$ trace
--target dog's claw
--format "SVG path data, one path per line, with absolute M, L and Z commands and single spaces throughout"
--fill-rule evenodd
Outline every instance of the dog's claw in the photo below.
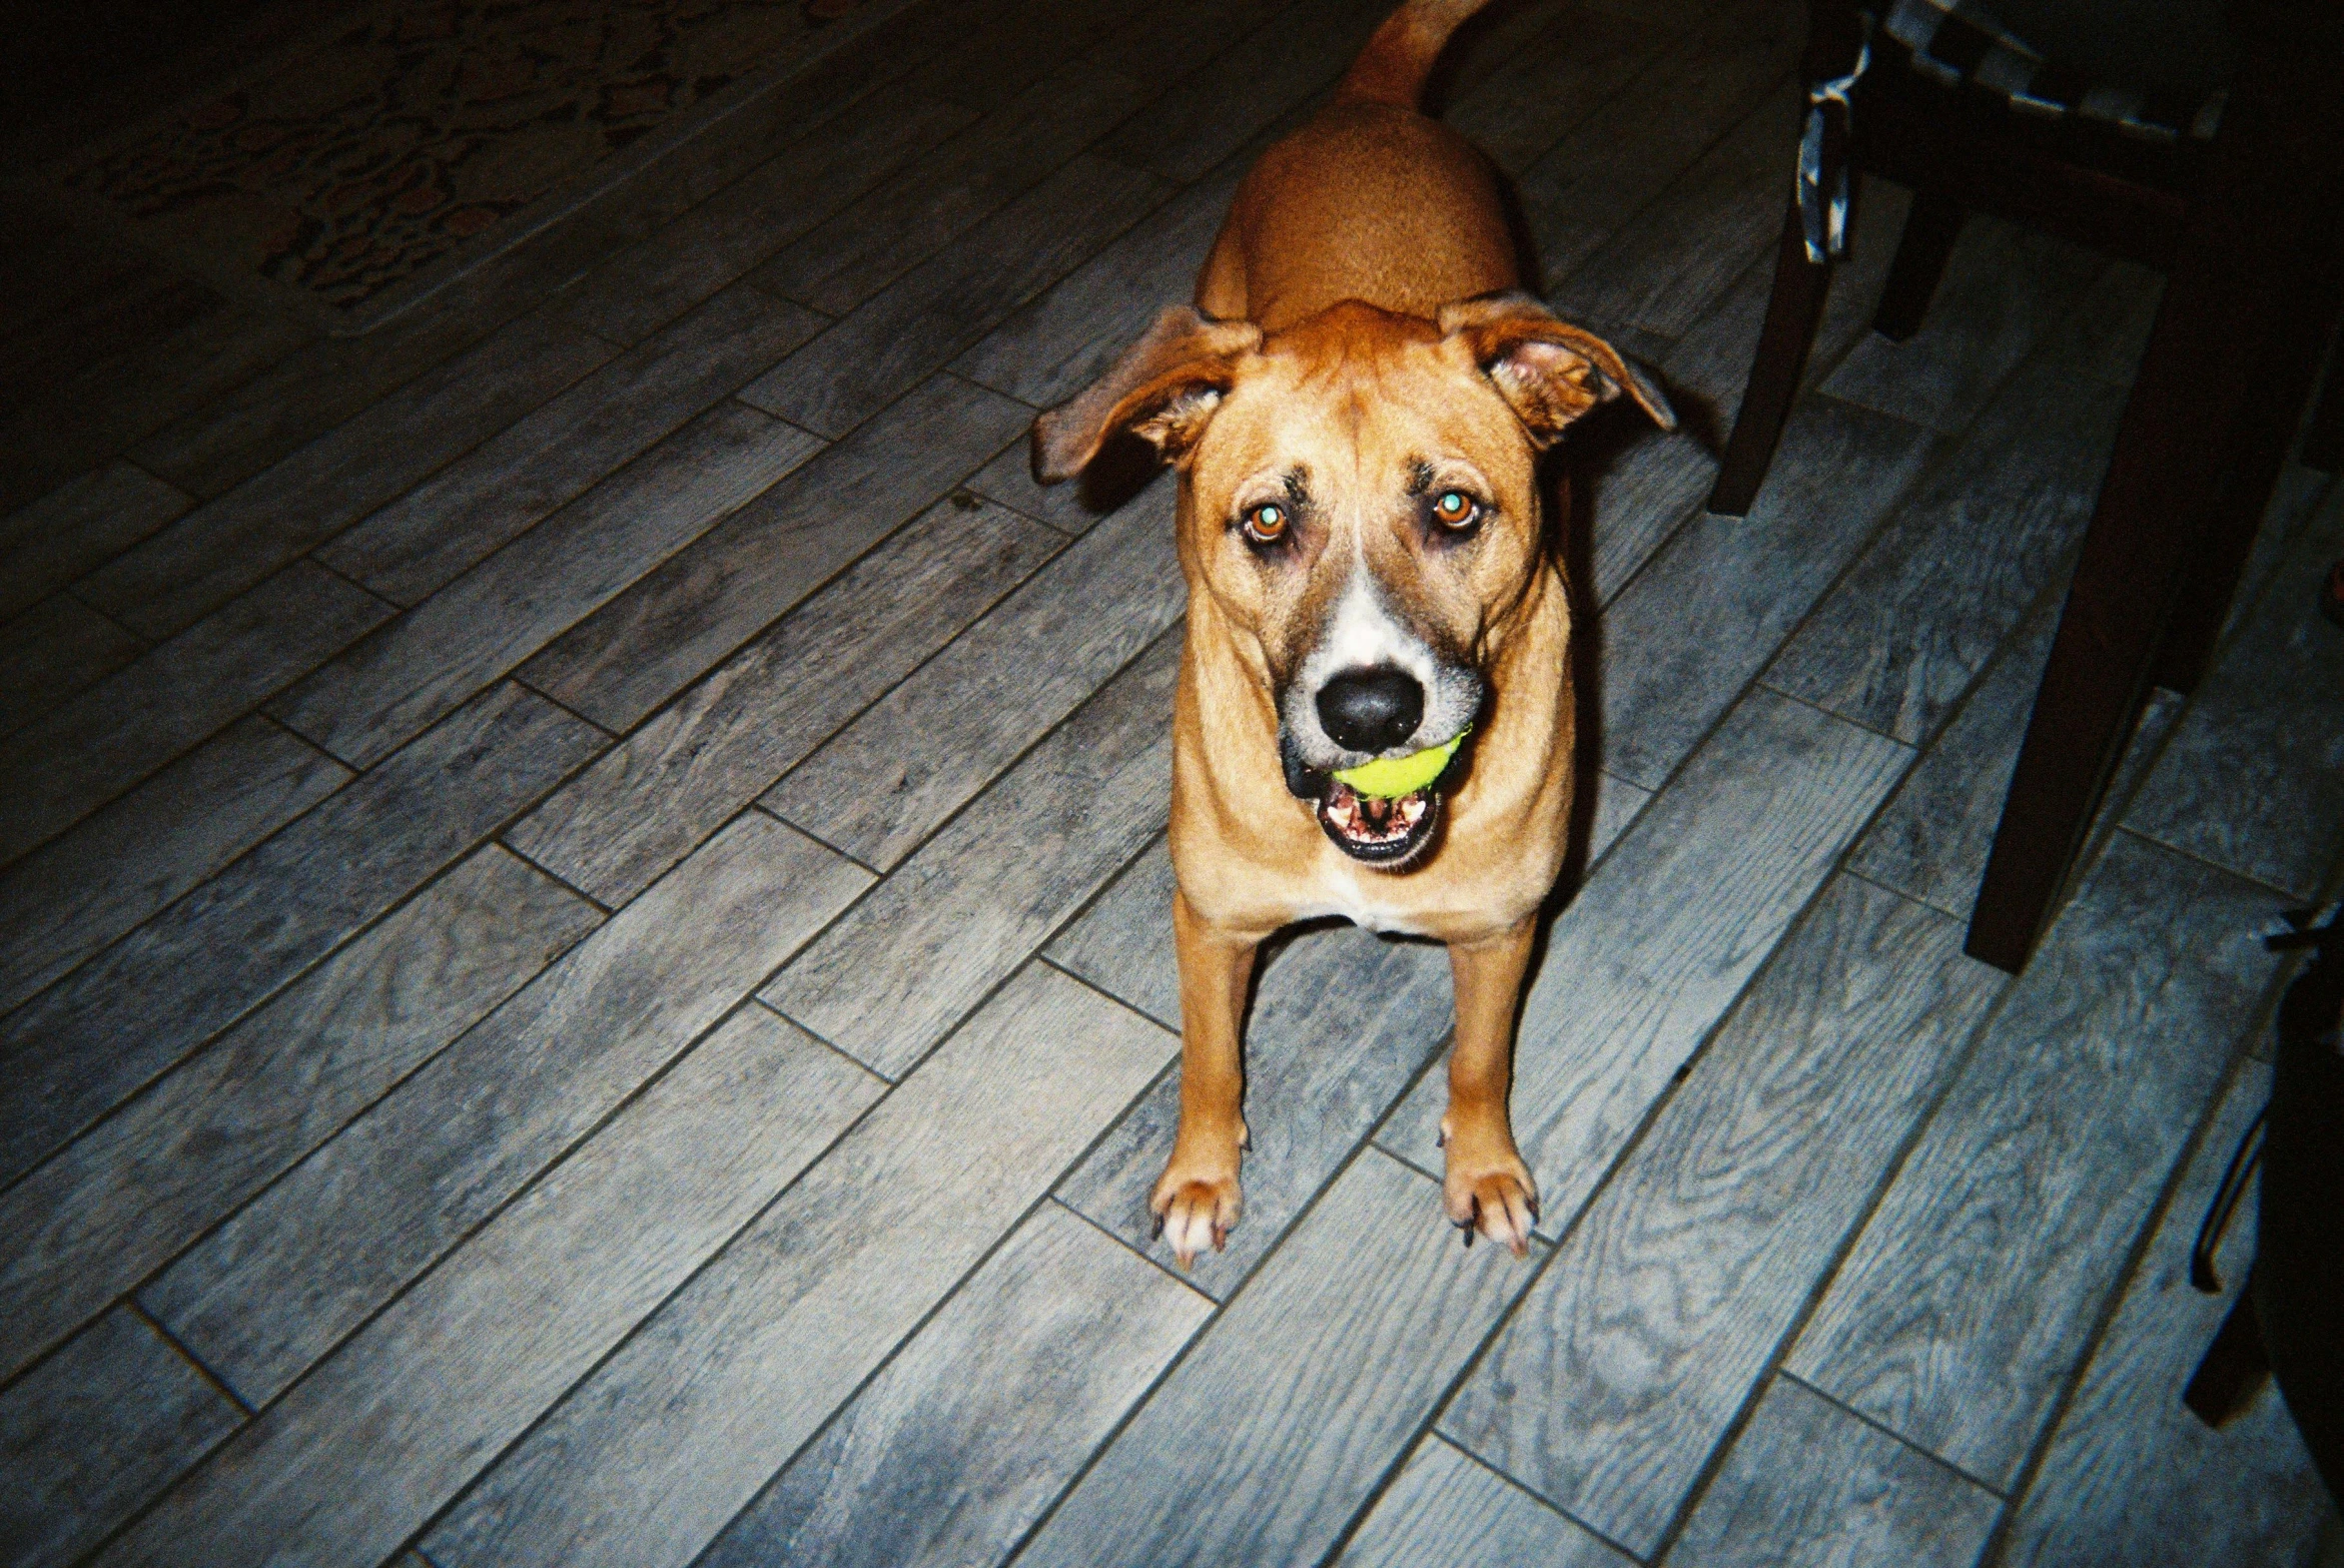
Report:
M 1503 1245 L 1517 1257 L 1526 1256 L 1537 1219 L 1537 1201 L 1534 1182 L 1508 1138 L 1501 1133 L 1494 1138 L 1470 1126 L 1452 1131 L 1443 1187 L 1443 1207 L 1449 1219 Z
M 1207 1247 L 1216 1252 L 1225 1250 L 1227 1235 L 1238 1219 L 1240 1196 L 1235 1176 L 1213 1177 L 1178 1175 L 1169 1169 L 1153 1192 L 1150 1206 L 1157 1217 L 1155 1238 L 1170 1242 L 1180 1267 L 1186 1270 Z

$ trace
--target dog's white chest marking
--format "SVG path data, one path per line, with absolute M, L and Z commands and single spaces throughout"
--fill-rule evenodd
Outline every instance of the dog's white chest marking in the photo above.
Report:
M 1348 867 L 1322 858 L 1312 891 L 1319 896 L 1296 915 L 1297 920 L 1338 916 L 1369 930 L 1381 933 L 1420 935 L 1408 913 L 1376 897 Z

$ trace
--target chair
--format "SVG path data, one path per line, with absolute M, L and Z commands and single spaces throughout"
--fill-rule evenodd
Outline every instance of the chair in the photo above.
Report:
M 2001 15 L 1989 22 L 1962 0 L 1883 0 L 1880 12 L 1847 0 L 1814 0 L 1806 64 L 1811 106 L 1769 306 L 1749 382 L 1709 509 L 1740 516 L 1763 484 L 1820 320 L 1854 173 L 1871 173 L 1910 187 L 1915 195 L 1875 320 L 1896 341 L 1918 330 L 1965 214 L 1989 212 L 2163 272 L 2167 285 L 2080 552 L 1967 933 L 1966 951 L 2009 972 L 2021 968 L 2068 878 L 2102 794 L 2151 684 L 2186 692 L 2204 671 L 2337 314 L 2344 226 L 2344 0 L 2230 0 L 2226 16 L 2206 0 L 2114 5 L 2107 0 L 1988 0 Z M 2069 49 L 2055 59 L 2005 26 L 2019 14 Z

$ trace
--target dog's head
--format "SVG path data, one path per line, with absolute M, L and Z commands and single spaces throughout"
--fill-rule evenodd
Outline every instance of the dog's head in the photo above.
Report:
M 1674 416 L 1611 347 L 1518 294 L 1448 305 L 1435 323 L 1348 301 L 1268 337 L 1249 323 L 1210 321 L 1183 307 L 1167 311 L 1101 382 L 1035 422 L 1034 469 L 1044 483 L 1078 475 L 1110 441 L 1135 436 L 1180 468 L 1181 560 L 1230 625 L 1276 706 L 1284 775 L 1294 794 L 1314 801 L 1327 836 L 1355 858 L 1396 871 L 1414 862 L 1430 841 L 1440 805 L 1437 784 L 1391 802 L 1363 798 L 1330 778 L 1333 772 L 1446 744 L 1471 725 L 1486 696 L 1486 669 L 1510 617 L 1541 568 L 1545 548 L 1537 453 L 1596 405 L 1625 392 L 1667 427 Z

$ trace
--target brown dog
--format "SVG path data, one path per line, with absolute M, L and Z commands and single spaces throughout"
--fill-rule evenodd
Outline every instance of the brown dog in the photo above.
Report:
M 1450 1219 L 1524 1252 L 1536 1215 L 1535 1185 L 1513 1143 L 1507 1114 L 1513 1023 L 1537 919 L 1566 851 L 1574 781 L 1569 602 L 1543 518 L 1536 454 L 1578 416 L 1625 391 L 1666 427 L 1674 419 L 1610 347 L 1524 297 L 1497 178 L 1474 148 L 1415 108 L 1427 72 L 1453 30 L 1486 0 L 1410 0 L 1377 31 L 1322 114 L 1267 152 L 1241 186 L 1196 286 L 1197 309 L 1172 308 L 1100 383 L 1035 423 L 1034 470 L 1045 483 L 1077 475 L 1112 438 L 1138 436 L 1178 467 L 1178 550 L 1190 594 L 1176 707 L 1171 841 L 1183 1027 L 1180 1116 L 1174 1151 L 1150 1202 L 1183 1265 L 1224 1238 L 1239 1212 L 1241 1015 L 1258 943 L 1288 922 L 1328 915 L 1448 943 L 1456 993 L 1443 1202 Z M 1474 738 L 1433 785 L 1393 802 L 1365 799 L 1331 775 L 1444 744 L 1471 727 Z

